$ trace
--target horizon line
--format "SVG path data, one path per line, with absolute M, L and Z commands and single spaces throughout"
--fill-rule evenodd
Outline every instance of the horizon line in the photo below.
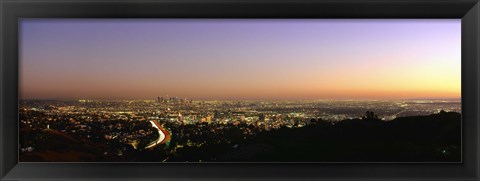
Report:
M 195 98 L 197 99 L 189 98 L 184 98 L 176 97 L 183 100 L 194 101 L 344 101 L 353 100 L 376 101 L 381 101 L 404 100 L 460 100 L 461 102 L 462 98 L 461 97 L 457 98 L 445 97 L 417 98 L 332 98 L 310 99 L 226 99 L 216 98 L 218 99 L 212 98 Z M 20 99 L 19 97 L 18 101 L 28 101 L 32 100 L 45 101 L 77 101 L 81 100 L 98 101 L 151 101 L 156 101 L 158 98 L 34 98 Z

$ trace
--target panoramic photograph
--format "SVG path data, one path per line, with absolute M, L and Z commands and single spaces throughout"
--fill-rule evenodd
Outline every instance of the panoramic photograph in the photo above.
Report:
M 216 19 L 27 19 L 19 19 L 19 162 L 182 162 L 202 163 L 253 162 L 258 163 L 309 162 L 462 162 L 461 45 L 461 19 L 449 19 Z

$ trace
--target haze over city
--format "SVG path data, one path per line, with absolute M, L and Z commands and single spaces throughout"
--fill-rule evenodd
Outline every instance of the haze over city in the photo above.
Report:
M 35 19 L 21 19 L 20 27 L 20 98 L 25 99 L 154 99 L 158 96 L 169 95 L 192 99 L 399 99 L 422 98 L 460 98 L 461 84 L 460 20 L 205 20 L 171 19 L 134 20 L 80 19 L 73 20 Z
M 19 162 L 254 162 L 462 162 L 461 44 L 460 20 L 376 20 L 222 19 L 20 19 L 20 58 L 18 122 Z

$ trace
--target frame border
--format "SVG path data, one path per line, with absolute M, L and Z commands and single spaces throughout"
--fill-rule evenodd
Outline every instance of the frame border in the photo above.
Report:
M 243 1 L 231 0 L 142 0 L 138 1 L 128 0 L 0 0 L 0 156 L 0 180 L 153 180 L 157 179 L 168 180 L 327 180 L 453 180 L 475 181 L 480 178 L 479 140 L 480 88 L 479 84 L 480 56 L 480 3 L 476 0 L 304 0 L 297 1 L 289 0 L 247 0 Z M 221 164 L 213 163 L 189 164 L 183 163 L 160 164 L 150 163 L 18 163 L 18 127 L 17 123 L 18 117 L 18 18 L 275 18 L 346 18 L 350 19 L 363 18 L 385 19 L 416 18 L 432 19 L 437 18 L 461 18 L 462 38 L 462 137 L 462 163 L 350 163 L 276 163 L 227 163 Z

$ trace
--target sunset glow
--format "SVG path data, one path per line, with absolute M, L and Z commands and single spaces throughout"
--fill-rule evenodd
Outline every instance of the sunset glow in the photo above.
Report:
M 154 99 L 158 96 L 170 95 L 196 99 L 387 99 L 420 98 L 461 98 L 461 37 L 460 20 L 190 20 L 182 19 L 132 20 L 106 20 L 80 19 L 74 20 L 22 19 L 20 23 L 20 98 L 25 99 Z

